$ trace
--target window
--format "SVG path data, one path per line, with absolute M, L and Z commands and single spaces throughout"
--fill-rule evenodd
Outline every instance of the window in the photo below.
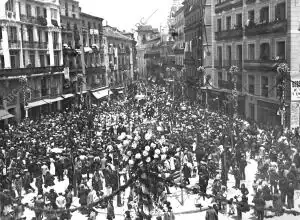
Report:
M 248 91 L 250 94 L 254 94 L 255 90 L 255 77 L 252 75 L 248 75 Z
M 229 17 L 226 17 L 226 29 L 229 30 L 231 29 L 231 16 L 227 16 Z
M 255 118 L 255 105 L 253 103 L 249 103 L 250 117 L 250 119 L 254 120 Z
M 265 7 L 261 9 L 260 12 L 260 22 L 263 23 L 268 23 L 269 21 L 269 7 Z
M 40 7 L 36 7 L 36 16 L 39 17 L 41 12 L 40 11 Z
M 32 16 L 31 11 L 31 5 L 26 4 L 26 12 L 27 18 L 28 18 Z
M 13 69 L 14 68 L 18 68 L 16 55 L 15 54 L 11 54 L 10 56 L 11 68 Z
M 45 42 L 48 43 L 48 31 L 45 31 Z
M 218 64 L 217 64 L 221 69 L 222 65 L 222 47 L 220 46 L 218 46 L 217 51 L 218 61 L 217 59 Z
M 59 53 L 60 52 L 56 51 L 54 53 L 54 64 L 55 66 L 59 66 Z
M 66 1 L 65 6 L 65 15 L 68 16 L 69 16 L 68 9 L 68 3 Z
M 5 4 L 5 10 L 8 11 L 14 11 L 13 7 L 14 9 L 14 3 L 13 5 L 14 0 L 8 0 Z
M 53 20 L 57 20 L 57 10 L 55 9 L 51 9 L 51 19 Z
M 286 19 L 286 3 L 284 2 L 282 3 L 280 3 L 275 6 L 275 20 L 282 20 Z
M 247 26 L 250 26 L 254 24 L 255 15 L 255 11 L 254 10 L 250 10 L 249 12 L 248 10 L 248 17 Z
M 232 56 L 231 46 L 227 46 L 227 54 L 228 64 L 226 65 L 231 66 Z
M 36 54 L 32 53 L 29 55 L 30 61 L 30 63 L 32 67 L 35 67 L 35 55 Z
M 218 72 L 218 83 L 219 89 L 222 85 L 223 76 L 222 78 L 222 72 Z
M 47 9 L 45 8 L 43 9 L 44 17 L 45 18 L 47 18 Z
M 240 66 L 241 66 L 242 63 L 243 53 L 242 45 L 237 45 L 236 49 L 236 53 L 237 65 Z
M 18 38 L 17 37 L 17 28 L 12 26 L 10 28 L 9 26 L 9 31 L 8 36 L 9 40 L 13 42 L 16 42 Z
M 50 55 L 48 53 L 46 56 L 47 66 L 50 66 Z
M 82 26 L 85 26 L 85 20 L 82 20 Z
M 222 29 L 222 19 L 217 19 L 217 32 L 220 32 Z
M 236 26 L 234 27 L 238 28 L 241 28 L 242 26 L 242 14 L 240 13 L 241 14 L 237 14 L 236 17 Z
M 40 56 L 40 65 L 41 67 L 45 67 L 45 56 L 46 55 L 42 54 Z
M 38 32 L 38 42 L 42 42 L 42 34 L 41 30 L 38 29 L 37 34 Z
M 280 59 L 285 59 L 285 41 L 281 41 L 283 42 L 277 42 L 277 46 L 276 44 L 277 49 L 276 56 Z
M 248 44 L 248 60 L 255 60 L 255 44 Z
M 33 29 L 31 27 L 27 27 L 28 39 L 29 42 L 33 42 Z
M 262 76 L 261 79 L 261 95 L 265 97 L 268 97 L 268 77 L 264 76 Z
M 270 60 L 270 47 L 269 43 L 263 43 L 262 45 L 261 43 L 260 50 L 260 59 L 265 60 Z
M 75 5 L 72 5 L 72 12 L 75 12 Z

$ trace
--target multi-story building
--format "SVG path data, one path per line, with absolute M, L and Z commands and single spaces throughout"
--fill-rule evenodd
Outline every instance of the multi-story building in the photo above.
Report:
M 184 65 L 184 48 L 185 44 L 184 33 L 185 20 L 184 15 L 184 7 L 181 7 L 175 12 L 174 17 L 174 21 L 175 19 L 174 26 L 175 35 L 173 36 L 175 41 L 173 48 L 175 56 L 175 64 L 181 69 Z
M 204 77 L 203 73 L 197 71 L 198 66 L 203 66 L 206 70 L 206 74 L 212 75 L 212 79 L 214 79 L 214 67 L 212 47 L 213 43 L 213 14 L 214 16 L 212 1 L 210 0 L 186 0 L 183 2 L 184 8 L 185 26 L 184 30 L 185 38 L 184 63 L 185 71 L 184 76 L 187 83 L 187 95 L 191 100 L 195 100 L 197 97 L 197 92 L 199 92 L 199 85 L 203 85 L 204 81 Z M 208 88 L 202 88 L 205 90 Z
M 103 23 L 103 18 L 98 17 L 83 13 L 81 13 L 82 31 L 82 41 L 84 56 L 84 63 L 86 78 L 86 87 L 90 92 L 88 95 L 88 98 L 90 105 L 94 99 L 95 104 L 100 99 L 108 96 L 108 84 L 106 68 L 105 63 L 105 58 L 103 45 L 103 28 L 102 21 Z
M 61 26 L 62 34 L 63 54 L 63 58 L 66 76 L 64 78 L 63 91 L 63 95 L 65 98 L 63 102 L 64 108 L 69 108 L 77 103 L 78 103 L 79 95 L 76 94 L 80 92 L 80 87 L 78 84 L 78 74 L 83 76 L 82 67 L 82 53 L 81 48 L 82 32 L 81 21 L 80 17 L 81 9 L 79 6 L 79 2 L 75 0 L 60 0 L 60 6 Z M 81 85 L 85 87 L 85 83 Z
M 300 38 L 299 26 L 300 2 L 296 0 L 280 0 L 276 1 L 266 0 L 235 0 L 227 1 L 215 1 L 215 32 L 215 57 L 217 70 L 218 84 L 219 90 L 230 92 L 232 89 L 231 76 L 228 72 L 228 68 L 233 65 L 240 67 L 240 72 L 237 78 L 237 88 L 240 92 L 238 106 L 240 114 L 244 114 L 245 117 L 267 124 L 281 124 L 281 117 L 278 113 L 280 106 L 276 86 L 276 64 L 283 62 L 289 65 L 291 77 L 291 81 L 298 81 L 300 77 L 299 70 L 299 62 Z M 290 92 L 291 85 L 288 85 L 287 93 L 286 120 L 293 127 L 299 127 L 299 108 L 295 107 L 300 99 L 300 97 Z
M 60 66 L 63 64 L 61 32 L 60 25 L 59 0 L 38 0 L 34 1 L 26 0 L 8 0 L 0 2 L 0 87 L 1 105 L 18 121 L 27 115 L 34 117 L 39 117 L 40 113 L 46 113 L 58 110 L 61 110 L 63 70 Z M 0 120 L 7 118 L 4 116 L 0 116 Z M 21 79 L 23 84 L 19 83 Z
M 138 36 L 137 37 L 137 65 L 139 70 L 139 74 L 140 78 L 145 79 L 147 78 L 147 72 L 145 56 L 147 46 L 146 45 L 147 41 L 154 38 L 153 36 L 159 34 L 159 30 L 157 28 L 153 28 L 153 27 L 149 25 L 145 25 L 143 26 L 139 26 L 137 32 Z
M 133 75 L 134 67 L 132 67 L 133 61 L 133 57 L 135 49 L 132 48 L 135 41 L 132 35 L 128 37 L 128 33 L 120 31 L 116 28 L 107 25 L 103 27 L 104 31 L 105 42 L 107 46 L 108 53 L 106 66 L 110 71 L 108 79 L 110 83 L 113 87 L 117 87 L 123 85 L 128 80 L 132 79 Z

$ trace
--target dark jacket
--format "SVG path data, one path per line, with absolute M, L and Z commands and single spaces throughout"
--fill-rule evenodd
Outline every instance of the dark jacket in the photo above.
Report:
M 218 220 L 218 215 L 216 211 L 214 211 L 216 210 L 212 208 L 206 211 L 206 215 L 205 220 Z

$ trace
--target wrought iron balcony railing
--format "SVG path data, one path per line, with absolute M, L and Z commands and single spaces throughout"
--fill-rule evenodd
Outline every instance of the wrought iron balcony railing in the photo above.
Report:
M 8 69 L 4 69 L 0 70 L 0 77 L 19 76 L 26 75 L 30 76 L 29 75 L 45 74 L 48 73 L 63 72 L 64 71 L 64 67 L 62 66 L 50 66 L 48 67 L 42 67 L 24 68 Z
M 218 40 L 222 40 L 233 39 L 242 38 L 243 36 L 243 28 L 241 27 L 238 28 L 229 30 L 227 30 L 216 32 L 215 33 L 215 39 Z
M 269 70 L 271 71 L 276 70 L 276 67 L 278 63 L 287 62 L 284 60 L 263 60 L 259 59 L 261 60 L 244 60 L 244 69 L 249 70 Z
M 285 19 L 283 20 L 277 20 L 272 22 L 259 24 L 252 24 L 246 27 L 245 30 L 245 36 L 255 36 L 265 34 L 283 33 L 287 33 L 287 20 Z

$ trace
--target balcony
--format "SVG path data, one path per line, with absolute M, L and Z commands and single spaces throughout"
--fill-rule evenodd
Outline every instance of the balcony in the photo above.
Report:
M 218 85 L 220 89 L 225 89 L 232 90 L 233 88 L 233 83 L 231 81 L 219 80 L 218 83 L 220 85 Z
M 240 28 L 228 30 L 223 31 L 215 32 L 215 38 L 217 41 L 224 40 L 229 40 L 233 39 L 242 38 L 243 36 L 243 29 L 241 26 Z
M 27 76 L 40 74 L 47 73 L 63 72 L 64 71 L 64 67 L 62 66 L 52 66 L 50 67 L 43 67 L 25 68 L 8 69 L 4 69 L 0 70 L 0 77 L 4 77 L 17 76 L 27 75 Z
M 216 4 L 215 9 L 215 13 L 217 14 L 222 12 L 223 11 L 228 11 L 234 8 L 238 8 L 243 6 L 243 0 L 226 0 L 218 4 Z
M 23 48 L 31 49 L 38 48 L 39 45 L 38 42 L 28 41 L 23 41 Z
M 56 97 L 58 94 L 58 89 L 55 87 L 53 87 L 50 89 L 51 93 L 50 93 L 52 97 Z
M 256 3 L 256 0 L 246 0 L 246 4 L 249 5 L 247 4 L 252 4 Z
M 48 49 L 48 42 L 38 42 L 38 48 L 41 49 Z
M 5 18 L 11 20 L 12 19 L 16 19 L 16 13 L 12 11 L 6 11 L 5 14 Z
M 20 15 L 20 20 L 23 22 L 33 24 L 37 24 L 37 22 L 36 18 L 32 16 L 28 16 L 23 14 Z
M 31 101 L 33 101 L 40 100 L 41 96 L 41 94 L 40 90 L 33 90 L 31 93 Z
M 215 68 L 220 69 L 225 68 L 223 69 L 228 69 L 232 66 L 236 66 L 240 68 L 241 70 L 242 66 L 242 60 L 215 60 Z
M 271 71 L 275 71 L 278 63 L 287 62 L 284 60 L 245 60 L 244 63 L 244 69 L 249 70 L 254 70 Z
M 9 42 L 9 49 L 20 49 L 20 41 L 16 40 L 9 40 L 8 44 Z
M 272 22 L 260 24 L 252 24 L 252 25 L 245 28 L 245 36 L 254 36 L 266 34 L 283 33 L 287 33 L 287 20 L 278 20 Z
M 103 74 L 104 72 L 102 67 L 89 67 L 87 68 L 86 69 L 86 73 L 89 74 Z

